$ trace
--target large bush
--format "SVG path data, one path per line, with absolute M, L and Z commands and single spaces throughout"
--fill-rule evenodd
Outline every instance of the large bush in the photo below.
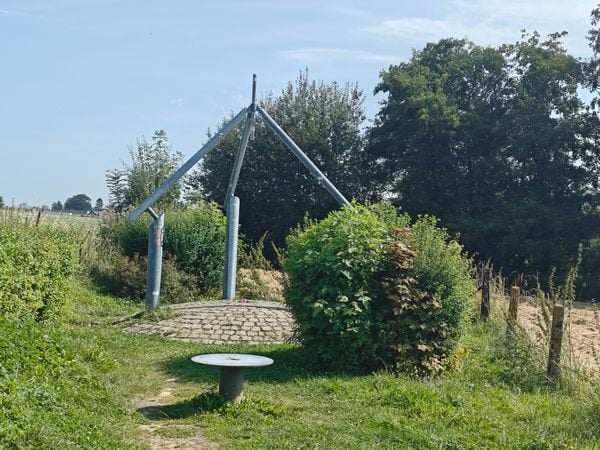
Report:
M 198 206 L 185 209 L 170 209 L 165 212 L 165 219 L 163 249 L 166 256 L 171 256 L 176 262 L 178 267 L 188 273 L 192 274 L 196 277 L 199 290 L 205 294 L 213 292 L 221 286 L 223 274 L 225 245 L 225 233 L 226 219 L 217 205 L 209 203 L 204 203 Z M 147 255 L 149 226 L 151 218 L 145 214 L 133 224 L 129 224 L 124 217 L 119 220 L 111 219 L 106 220 L 102 227 L 101 234 L 107 242 L 116 244 L 122 254 L 130 258 L 143 257 Z
M 408 216 L 398 216 L 390 206 L 376 205 L 369 207 L 355 205 L 332 213 L 324 221 L 307 223 L 304 228 L 296 230 L 288 239 L 288 251 L 285 268 L 289 276 L 286 298 L 299 324 L 299 332 L 304 344 L 320 367 L 362 371 L 385 367 L 421 373 L 438 371 L 451 351 L 458 336 L 467 305 L 473 293 L 473 284 L 469 276 L 469 263 L 458 244 L 449 240 L 446 231 L 436 227 L 435 219 L 421 218 L 410 228 Z
M 78 259 L 78 244 L 75 234 L 66 229 L 15 220 L 0 220 L 0 315 L 16 318 L 31 317 L 41 320 L 48 318 L 59 311 L 64 301 L 69 278 L 76 268 Z

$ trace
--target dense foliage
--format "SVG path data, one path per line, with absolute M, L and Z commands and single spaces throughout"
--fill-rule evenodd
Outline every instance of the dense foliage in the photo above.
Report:
M 377 299 L 377 310 L 381 315 L 381 340 L 386 342 L 388 352 L 387 359 L 395 362 L 397 369 L 418 373 L 435 373 L 441 370 L 447 356 L 451 354 L 459 337 L 469 302 L 474 293 L 474 284 L 470 274 L 470 262 L 464 255 L 461 246 L 450 240 L 446 230 L 437 226 L 437 221 L 432 217 L 419 218 L 410 228 L 394 228 L 393 241 L 386 256 L 386 266 L 383 273 L 378 275 L 381 291 Z
M 321 222 L 310 222 L 290 235 L 285 268 L 289 276 L 286 298 L 299 324 L 299 330 L 303 343 L 321 367 L 351 370 L 368 370 L 384 366 L 398 370 L 431 373 L 440 370 L 445 359 L 451 352 L 456 342 L 467 305 L 473 295 L 473 285 L 469 275 L 469 263 L 458 244 L 449 240 L 444 230 L 436 228 L 436 222 L 430 218 L 419 219 L 410 229 L 407 216 L 396 217 L 393 209 L 378 206 L 371 208 L 355 205 L 332 213 Z
M 89 264 L 89 274 L 94 283 L 104 292 L 123 298 L 135 300 L 144 300 L 146 292 L 147 270 L 147 257 L 138 255 L 126 256 L 116 252 L 109 252 L 101 256 L 97 256 L 94 261 Z M 192 274 L 181 270 L 177 264 L 175 259 L 167 255 L 162 261 L 160 299 L 161 303 L 179 303 L 197 300 L 200 294 L 196 277 Z
M 216 205 L 209 203 L 201 203 L 195 206 L 184 209 L 170 209 L 165 212 L 165 221 L 163 243 L 163 251 L 166 257 L 173 258 L 178 268 L 193 275 L 196 280 L 197 286 L 201 293 L 206 294 L 213 292 L 221 286 L 223 273 L 225 241 L 225 219 L 221 211 Z M 131 225 L 124 216 L 118 219 L 111 218 L 105 219 L 101 232 L 106 242 L 116 244 L 122 254 L 127 257 L 132 258 L 131 263 L 136 264 L 135 258 L 147 256 L 150 216 L 144 215 Z M 127 263 L 122 268 L 127 274 Z
M 39 320 L 47 319 L 59 311 L 67 293 L 68 279 L 75 271 L 78 259 L 78 244 L 75 235 L 68 230 L 40 224 L 15 220 L 0 220 L 0 315 L 16 318 L 34 317 Z
M 398 203 L 410 214 L 432 214 L 440 218 L 452 231 L 461 233 L 461 239 L 470 250 L 506 269 L 534 273 L 549 273 L 551 266 L 566 267 L 575 257 L 579 242 L 597 234 L 600 216 L 594 208 L 598 203 L 598 115 L 583 103 L 576 89 L 586 81 L 583 63 L 567 53 L 561 43 L 562 33 L 551 35 L 544 41 L 534 32 L 516 44 L 493 48 L 480 47 L 466 40 L 445 39 L 417 51 L 409 61 L 392 67 L 382 74 L 382 80 L 376 90 L 388 94 L 369 134 L 368 152 L 378 163 L 378 179 L 382 192 L 393 193 Z
M 301 73 L 295 83 L 291 83 L 277 96 L 270 94 L 260 104 L 338 188 L 348 198 L 362 198 L 363 188 L 358 177 L 367 178 L 361 158 L 363 145 L 360 127 L 364 120 L 362 93 L 354 86 L 339 87 L 336 83 L 328 84 L 309 81 L 307 73 Z M 307 213 L 320 219 L 337 206 L 336 202 L 268 127 L 262 121 L 257 119 L 253 137 L 249 142 L 236 191 L 241 203 L 240 214 L 240 224 L 245 235 L 255 242 L 268 231 L 268 238 L 281 246 L 288 231 L 299 223 Z M 200 169 L 188 182 L 193 191 L 199 189 L 207 199 L 222 204 L 226 192 L 235 155 L 238 149 L 241 131 L 230 133 L 204 160 Z

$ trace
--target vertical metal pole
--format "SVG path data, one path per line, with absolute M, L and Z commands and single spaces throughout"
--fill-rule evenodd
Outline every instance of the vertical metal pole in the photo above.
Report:
M 236 282 L 237 261 L 238 239 L 239 209 L 240 202 L 238 197 L 234 196 L 230 196 L 226 201 L 227 208 L 226 213 L 227 221 L 226 240 L 225 270 L 223 299 L 228 300 L 235 300 Z
M 164 214 L 157 216 L 153 211 L 149 211 L 154 218 L 150 225 L 150 230 L 148 246 L 147 269 L 146 298 L 146 307 L 149 309 L 157 309 L 160 305 L 160 289 L 161 283 L 162 255 L 163 251 L 162 246 L 163 240 Z

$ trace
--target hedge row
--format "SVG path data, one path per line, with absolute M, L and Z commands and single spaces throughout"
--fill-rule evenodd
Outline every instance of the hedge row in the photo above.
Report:
M 78 243 L 74 233 L 65 229 L 14 220 L 0 221 L 0 315 L 18 319 L 26 317 L 32 317 L 38 320 L 44 320 L 59 312 L 65 298 L 68 279 L 77 267 L 78 257 Z

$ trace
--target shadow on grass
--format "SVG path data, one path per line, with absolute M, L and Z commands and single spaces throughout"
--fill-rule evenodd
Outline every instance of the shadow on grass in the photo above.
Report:
M 314 366 L 312 357 L 304 348 L 294 345 L 280 345 L 276 346 L 236 346 L 204 347 L 200 353 L 193 353 L 186 356 L 173 358 L 163 361 L 161 369 L 182 381 L 213 383 L 218 383 L 219 369 L 216 367 L 206 366 L 192 362 L 191 357 L 197 354 L 218 353 L 241 353 L 254 354 L 268 357 L 274 360 L 273 365 L 257 368 L 250 368 L 244 369 L 244 379 L 251 381 L 259 381 L 277 383 L 285 383 L 293 380 L 325 376 L 332 376 L 351 377 L 357 375 L 352 373 L 335 371 L 336 372 L 324 371 Z
M 201 394 L 191 399 L 185 400 L 174 404 L 166 405 L 155 405 L 138 408 L 137 412 L 141 413 L 144 417 L 152 421 L 169 420 L 183 419 L 204 413 L 216 411 L 221 409 L 225 406 L 227 402 L 225 398 L 215 392 L 210 391 Z

